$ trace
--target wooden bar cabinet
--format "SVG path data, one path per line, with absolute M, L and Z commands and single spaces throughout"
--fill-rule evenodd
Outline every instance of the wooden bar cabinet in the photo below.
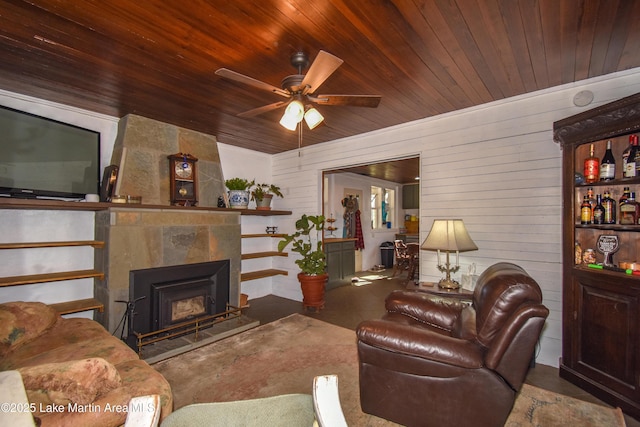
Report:
M 621 154 L 629 144 L 629 135 L 640 132 L 640 94 L 636 94 L 554 123 L 554 140 L 560 144 L 563 152 L 563 338 L 560 376 L 575 384 L 604 401 L 618 407 L 635 418 L 640 418 L 640 276 L 618 271 L 594 268 L 575 260 L 575 243 L 578 242 L 583 250 L 591 248 L 595 249 L 597 263 L 604 263 L 604 255 L 597 250 L 605 248 L 601 242 L 617 242 L 618 249 L 613 255 L 613 265 L 618 266 L 623 262 L 640 262 L 640 225 L 622 225 L 618 223 L 605 225 L 581 224 L 580 205 L 590 187 L 596 195 L 609 191 L 616 203 L 627 186 L 640 197 L 640 177 L 623 178 Z M 615 179 L 607 181 L 599 181 L 589 184 L 580 182 L 584 161 L 589 155 L 590 145 L 594 144 L 595 156 L 601 160 L 610 139 L 616 164 Z

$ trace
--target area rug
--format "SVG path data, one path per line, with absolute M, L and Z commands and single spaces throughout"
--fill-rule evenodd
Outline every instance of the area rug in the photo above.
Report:
M 584 427 L 625 426 L 624 416 L 620 408 L 612 409 L 555 393 L 529 385 L 524 384 L 515 402 L 514 406 L 505 426 L 515 427 L 526 426 L 579 426 Z
M 329 374 L 338 374 L 341 405 L 349 426 L 395 426 L 396 424 L 362 412 L 360 408 L 356 340 L 354 331 L 298 314 L 287 317 L 152 365 L 157 370 L 170 382 L 173 392 L 175 409 L 194 403 L 233 401 L 296 393 L 310 394 L 314 376 Z M 506 425 L 511 427 L 532 426 L 564 426 L 568 425 L 595 426 L 624 426 L 624 419 L 620 410 L 604 407 L 525 385 L 517 399 Z

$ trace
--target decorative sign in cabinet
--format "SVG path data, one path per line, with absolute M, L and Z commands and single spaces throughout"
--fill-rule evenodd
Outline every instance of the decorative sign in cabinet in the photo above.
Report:
M 623 410 L 636 418 L 640 418 L 640 275 L 634 271 L 640 258 L 640 224 L 619 224 L 619 201 L 625 188 L 640 195 L 640 177 L 623 177 L 622 153 L 629 145 L 629 135 L 640 131 L 640 93 L 620 100 L 554 123 L 554 140 L 562 145 L 563 157 L 563 343 L 560 376 L 583 388 L 604 401 Z M 580 215 L 585 196 L 590 200 L 592 192 L 596 196 L 609 193 L 616 203 L 616 222 L 608 224 L 595 224 L 596 220 Z M 590 155 L 591 144 L 594 148 L 594 157 L 602 161 L 609 141 L 616 165 L 614 179 L 584 183 L 584 162 Z

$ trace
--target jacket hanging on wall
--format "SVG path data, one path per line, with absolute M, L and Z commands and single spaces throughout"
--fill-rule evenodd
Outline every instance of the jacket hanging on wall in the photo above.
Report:
M 344 238 L 356 238 L 355 247 L 357 249 L 364 249 L 364 241 L 361 222 L 358 198 L 350 195 L 342 200 L 342 204 L 345 210 L 343 216 L 344 220 L 343 235 Z

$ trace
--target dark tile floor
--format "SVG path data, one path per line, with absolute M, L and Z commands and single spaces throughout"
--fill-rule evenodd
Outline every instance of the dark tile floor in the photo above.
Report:
M 327 290 L 325 297 L 325 308 L 319 312 L 312 310 L 304 310 L 300 302 L 271 295 L 249 300 L 249 307 L 243 310 L 244 314 L 264 324 L 295 313 L 302 314 L 340 326 L 355 330 L 356 326 L 363 320 L 381 317 L 384 312 L 384 298 L 393 290 L 406 288 L 406 282 L 401 278 L 384 278 L 379 280 L 370 280 L 370 284 L 365 284 L 358 286 L 347 283 L 343 286 Z M 609 406 L 585 391 L 559 377 L 557 368 L 551 367 L 546 365 L 536 364 L 530 371 L 526 379 L 526 383 L 545 389 L 594 403 Z M 640 421 L 625 414 L 626 423 L 628 427 L 640 427 Z M 362 272 L 359 276 L 371 276 L 379 273 Z

